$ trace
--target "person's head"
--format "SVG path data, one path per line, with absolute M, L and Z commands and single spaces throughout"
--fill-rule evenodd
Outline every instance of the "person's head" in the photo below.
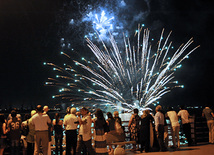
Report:
M 49 107 L 47 105 L 43 107 L 43 111 L 47 113 L 49 111 Z
M 42 113 L 43 109 L 44 108 L 40 105 L 37 105 L 36 110 L 38 113 Z
M 111 112 L 107 112 L 107 117 L 111 119 L 113 119 L 112 113 Z
M 5 123 L 5 118 L 4 114 L 0 114 L 0 123 Z
M 32 110 L 31 113 L 31 117 L 36 114 L 36 110 Z
M 76 108 L 74 107 L 70 109 L 70 113 L 72 114 L 76 114 Z
M 71 108 L 69 107 L 67 107 L 66 112 L 67 114 L 71 114 L 70 113 Z
M 29 114 L 25 114 L 24 119 L 25 120 L 26 120 L 30 119 L 31 115 Z
M 95 116 L 99 119 L 103 119 L 104 118 L 103 113 L 101 109 L 97 109 L 95 113 Z
M 162 106 L 160 105 L 158 105 L 155 110 L 160 112 L 161 110 L 162 112 Z
M 134 114 L 138 114 L 138 109 L 134 109 L 133 112 L 134 110 Z
M 83 116 L 88 114 L 89 111 L 88 110 L 86 107 L 83 107 L 80 111 Z
M 15 118 L 17 114 L 18 113 L 14 110 L 12 110 L 11 113 L 12 118 Z
M 113 117 L 119 117 L 119 112 L 118 111 L 114 111 L 113 115 L 115 116 Z
M 150 111 L 148 110 L 144 110 L 143 113 L 144 114 L 140 117 L 143 118 L 144 118 L 150 114 Z

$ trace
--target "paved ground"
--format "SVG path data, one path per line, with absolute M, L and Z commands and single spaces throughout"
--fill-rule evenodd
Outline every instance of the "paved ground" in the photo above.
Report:
M 154 152 L 144 153 L 146 152 L 141 153 L 138 151 L 134 153 L 130 151 L 126 151 L 127 155 L 132 155 L 137 154 L 141 155 L 145 154 L 152 155 L 214 155 L 214 145 L 212 144 L 200 144 L 200 145 L 188 147 L 184 146 L 179 149 L 181 150 L 173 151 L 171 148 L 169 151 L 165 152 Z

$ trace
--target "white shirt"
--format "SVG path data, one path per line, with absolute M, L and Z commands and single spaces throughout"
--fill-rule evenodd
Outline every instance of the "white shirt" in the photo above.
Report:
M 182 124 L 186 124 L 189 123 L 189 114 L 187 110 L 181 110 L 178 112 L 178 116 L 180 116 L 182 121 Z
M 79 135 L 82 135 L 83 139 L 83 141 L 87 141 L 91 139 L 92 135 L 91 134 L 91 127 L 92 121 L 91 116 L 86 115 L 86 116 L 83 117 L 82 120 L 84 123 L 86 120 L 86 124 L 81 124 L 79 131 Z
M 154 119 L 155 117 L 155 129 L 158 130 L 158 126 L 160 125 L 164 125 L 164 117 L 163 113 L 159 112 L 156 113 Z
M 178 117 L 176 112 L 174 111 L 168 111 L 167 114 L 170 120 L 171 124 L 171 126 L 180 126 L 179 122 L 178 121 Z
M 32 117 L 32 123 L 35 127 L 35 131 L 45 131 L 47 130 L 48 132 L 48 124 L 51 124 L 51 120 L 47 114 L 38 113 L 36 114 Z
M 68 114 L 70 115 L 66 115 L 64 118 L 64 122 L 63 123 L 66 127 L 65 126 L 65 130 L 73 130 L 77 129 L 78 124 L 74 123 L 79 121 L 78 120 L 77 116 L 73 114 Z

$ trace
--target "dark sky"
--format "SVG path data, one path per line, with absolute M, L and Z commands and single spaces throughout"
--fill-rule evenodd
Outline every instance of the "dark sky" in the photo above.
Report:
M 67 13 L 72 13 L 72 9 L 66 10 L 65 4 L 68 4 L 69 0 L 0 0 L 0 49 L 1 53 L 0 60 L 1 78 L 0 103 L 2 107 L 26 105 L 46 104 L 52 105 L 55 103 L 51 97 L 56 92 L 55 88 L 45 87 L 44 84 L 51 74 L 50 68 L 43 66 L 43 62 L 53 61 L 57 63 L 61 63 L 59 51 L 60 51 L 60 39 L 66 31 L 65 23 L 69 20 L 69 14 L 66 16 Z M 213 90 L 213 70 L 214 64 L 213 60 L 214 56 L 213 50 L 214 44 L 214 32 L 213 28 L 214 14 L 214 1 L 208 0 L 150 0 L 150 10 L 143 22 L 147 25 L 149 29 L 160 32 L 164 28 L 169 31 L 174 31 L 171 38 L 174 42 L 183 43 L 193 36 L 195 41 L 193 47 L 200 44 L 202 46 L 194 52 L 187 61 L 183 62 L 183 66 L 178 73 L 178 81 L 185 85 L 185 89 L 177 89 L 166 95 L 161 100 L 163 104 L 176 105 L 176 104 L 197 105 L 204 105 L 206 102 L 212 104 Z M 143 2 L 135 0 L 131 2 L 125 1 L 127 4 L 132 5 L 132 9 L 139 10 L 147 9 Z M 78 9 L 73 6 L 75 12 Z

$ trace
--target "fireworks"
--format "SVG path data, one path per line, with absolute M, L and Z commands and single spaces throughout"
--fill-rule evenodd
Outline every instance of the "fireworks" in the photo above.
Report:
M 186 53 L 183 52 L 192 44 L 193 41 L 192 37 L 186 44 L 182 44 L 172 55 L 170 52 L 170 48 L 172 51 L 172 42 L 168 42 L 171 32 L 170 32 L 164 40 L 164 29 L 162 32 L 155 51 L 153 48 L 149 37 L 150 31 L 146 29 L 144 30 L 139 26 L 135 33 L 135 37 L 137 38 L 137 45 L 132 45 L 130 40 L 124 35 L 124 45 L 118 45 L 111 33 L 109 35 L 109 41 L 110 43 L 102 41 L 102 37 L 100 38 L 101 42 L 96 45 L 90 40 L 87 38 L 88 47 L 90 48 L 97 60 L 92 61 L 82 57 L 80 61 L 72 60 L 75 65 L 65 65 L 64 67 L 60 67 L 52 63 L 45 63 L 51 66 L 58 72 L 56 78 L 50 78 L 46 85 L 60 86 L 59 94 L 52 97 L 55 98 L 61 98 L 78 106 L 85 105 L 98 108 L 107 109 L 110 107 L 121 110 L 130 111 L 135 108 L 142 110 L 152 104 L 157 103 L 160 98 L 167 93 L 169 93 L 174 87 L 184 87 L 183 85 L 179 85 L 178 81 L 173 81 L 175 70 L 181 67 L 181 62 L 187 58 L 198 46 Z M 62 52 L 62 54 L 70 58 L 69 54 Z

